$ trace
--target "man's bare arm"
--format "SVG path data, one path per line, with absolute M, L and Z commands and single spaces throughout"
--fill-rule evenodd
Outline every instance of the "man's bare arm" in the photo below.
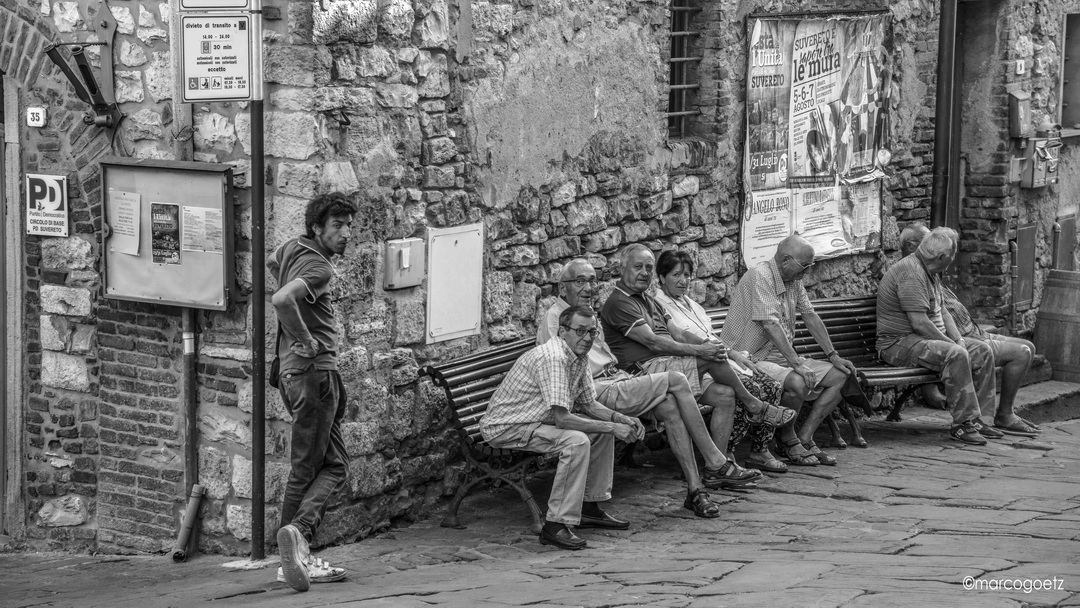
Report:
M 856 371 L 854 364 L 835 353 L 835 349 L 824 323 L 814 311 L 802 312 L 802 319 L 807 328 L 817 343 L 825 353 L 832 353 L 829 358 L 830 362 L 838 369 L 843 372 L 850 374 Z
M 953 342 L 952 340 L 938 329 L 936 325 L 931 321 L 926 312 L 920 311 L 916 312 L 906 312 L 909 322 L 912 326 L 916 334 L 927 339 Z
M 790 367 L 794 368 L 800 364 L 801 359 L 795 351 L 779 321 L 775 319 L 766 319 L 765 321 L 756 321 L 761 323 L 770 340 L 788 362 Z
M 641 344 L 653 352 L 663 355 L 700 357 L 707 360 L 722 361 L 726 359 L 725 348 L 719 343 L 711 342 L 700 344 L 689 344 L 678 342 L 666 335 L 657 335 L 646 323 L 641 323 L 629 331 L 627 337 Z
M 595 420 L 574 414 L 561 406 L 551 406 L 555 419 L 555 427 L 566 430 L 573 430 L 590 433 L 614 434 L 617 439 L 626 442 L 633 442 L 637 434 L 634 426 L 608 421 Z

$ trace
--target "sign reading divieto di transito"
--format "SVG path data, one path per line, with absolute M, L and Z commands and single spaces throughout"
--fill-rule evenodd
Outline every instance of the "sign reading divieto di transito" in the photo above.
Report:
M 182 102 L 227 101 L 251 100 L 252 96 L 251 16 L 247 14 L 202 13 L 198 14 L 185 14 L 181 15 L 182 43 L 182 55 L 181 78 Z

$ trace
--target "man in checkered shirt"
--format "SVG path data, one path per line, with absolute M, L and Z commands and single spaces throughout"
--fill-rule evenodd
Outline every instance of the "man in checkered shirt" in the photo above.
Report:
M 546 522 L 540 534 L 540 543 L 571 550 L 582 549 L 588 544 L 567 526 L 627 529 L 630 523 L 607 514 L 597 503 L 611 499 L 614 440 L 633 442 L 644 437 L 644 428 L 640 421 L 606 408 L 597 401 L 589 368 L 588 355 L 598 331 L 595 313 L 590 307 L 572 306 L 563 311 L 559 318 L 558 337 L 536 347 L 519 357 L 492 397 L 480 424 L 480 431 L 485 441 L 493 447 L 560 455 L 547 507 Z
M 731 298 L 731 304 L 720 337 L 733 350 L 748 351 L 757 367 L 784 386 L 784 396 L 780 405 L 799 411 L 806 400 L 813 402 L 809 415 L 797 433 L 791 426 L 779 429 L 780 449 L 792 464 L 811 466 L 817 464 L 836 465 L 835 458 L 821 451 L 813 441 L 814 432 L 839 403 L 843 386 L 855 369 L 851 362 L 839 356 L 833 346 L 823 322 L 813 309 L 802 282 L 803 275 L 814 263 L 814 249 L 802 236 L 792 235 L 780 242 L 774 257 L 749 270 L 739 281 Z M 793 348 L 793 341 L 796 314 L 800 314 L 811 335 L 828 356 L 828 362 L 799 357 Z

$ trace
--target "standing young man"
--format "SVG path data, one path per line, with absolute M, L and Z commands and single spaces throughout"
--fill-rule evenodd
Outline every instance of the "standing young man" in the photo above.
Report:
M 346 403 L 345 389 L 337 369 L 337 340 L 334 310 L 330 295 L 330 283 L 336 274 L 329 258 L 344 252 L 351 234 L 351 225 L 356 208 L 342 192 L 317 196 L 308 203 L 305 214 L 306 235 L 290 240 L 277 249 L 266 264 L 280 286 L 271 299 L 280 324 L 276 349 L 280 364 L 279 389 L 292 418 L 291 469 L 281 512 L 281 527 L 276 534 L 282 563 L 277 577 L 298 591 L 306 591 L 312 583 L 337 581 L 345 578 L 345 571 L 310 555 L 309 544 L 319 526 L 328 497 L 345 481 L 348 458 L 340 429 Z

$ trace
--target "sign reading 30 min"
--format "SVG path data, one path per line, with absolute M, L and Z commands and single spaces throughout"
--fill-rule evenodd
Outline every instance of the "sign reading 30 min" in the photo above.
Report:
M 181 70 L 182 102 L 250 100 L 252 96 L 252 77 L 250 16 L 246 14 L 181 15 L 183 64 Z

